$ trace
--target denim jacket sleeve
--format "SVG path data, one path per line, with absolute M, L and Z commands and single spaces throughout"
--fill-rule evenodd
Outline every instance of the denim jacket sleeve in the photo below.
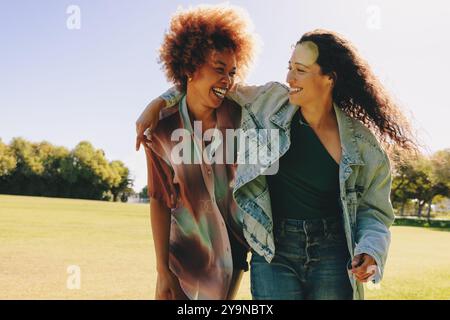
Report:
M 181 99 L 183 95 L 176 87 L 172 87 L 169 89 L 161 95 L 160 96 L 166 103 L 165 108 L 167 108 L 175 105 L 180 102 Z
M 282 84 L 275 82 L 269 82 L 263 85 L 259 85 L 255 86 L 238 83 L 234 85 L 232 89 L 227 92 L 227 97 L 235 102 L 242 107 L 253 102 L 262 94 L 270 88 L 274 86 L 283 86 Z M 181 99 L 184 94 L 177 90 L 176 87 L 172 87 L 164 93 L 159 97 L 166 101 L 166 108 L 177 104 Z
M 275 83 L 270 82 L 263 85 L 259 85 L 255 86 L 242 84 L 241 83 L 235 84 L 233 88 L 228 92 L 227 97 L 235 102 L 242 107 L 248 104 L 250 104 L 254 101 L 270 87 Z
M 375 171 L 372 180 L 362 198 L 356 214 L 356 245 L 354 255 L 364 253 L 368 254 L 374 258 L 377 264 L 379 273 L 379 277 L 378 281 L 382 279 L 390 243 L 391 235 L 389 228 L 394 221 L 395 217 L 390 199 L 391 185 L 391 170 L 389 160 L 386 154 L 383 152 L 383 159 Z
M 263 86 L 249 86 L 240 84 L 236 84 L 233 88 L 233 90 L 231 90 L 227 93 L 227 97 L 232 100 L 236 102 L 238 105 L 243 106 L 256 98 L 262 90 Z M 183 94 L 175 87 L 172 87 L 159 96 L 166 102 L 165 108 L 170 107 L 178 103 L 181 99 Z

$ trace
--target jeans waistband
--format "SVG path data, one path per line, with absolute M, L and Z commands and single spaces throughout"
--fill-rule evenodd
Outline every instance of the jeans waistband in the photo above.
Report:
M 300 219 L 283 219 L 278 222 L 276 228 L 276 232 L 283 234 L 286 232 L 296 232 L 316 234 L 317 233 L 325 234 L 330 233 L 337 233 L 342 234 L 344 231 L 342 218 L 340 215 L 335 217 L 331 217 L 316 219 L 298 220 Z

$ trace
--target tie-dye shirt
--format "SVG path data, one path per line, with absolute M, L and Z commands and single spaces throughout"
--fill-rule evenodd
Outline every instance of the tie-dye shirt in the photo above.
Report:
M 178 278 L 185 293 L 190 299 L 226 299 L 233 272 L 233 265 L 240 264 L 232 258 L 238 256 L 245 260 L 248 247 L 242 232 L 241 211 L 232 197 L 236 167 L 232 164 L 208 164 L 206 160 L 192 163 L 179 163 L 172 154 L 184 139 L 188 138 L 193 157 L 200 159 L 209 147 L 210 157 L 227 160 L 225 152 L 235 154 L 234 150 L 223 150 L 231 145 L 226 143 L 226 129 L 240 128 L 241 107 L 226 99 L 216 111 L 217 121 L 216 129 L 222 132 L 222 140 L 218 139 L 219 144 L 214 140 L 206 147 L 201 138 L 196 135 L 190 119 L 185 96 L 178 105 L 163 110 L 158 125 L 151 135 L 151 142 L 146 147 L 148 174 L 148 189 L 149 197 L 161 200 L 171 209 L 171 220 L 169 254 L 169 267 Z M 186 129 L 188 136 L 172 138 L 172 134 L 179 128 Z M 238 243 L 239 250 L 243 249 L 244 255 L 231 254 L 233 243 Z

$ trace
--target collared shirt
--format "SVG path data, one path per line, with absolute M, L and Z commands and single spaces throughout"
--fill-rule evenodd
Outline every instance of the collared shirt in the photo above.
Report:
M 245 254 L 248 248 L 242 233 L 242 213 L 232 196 L 236 166 L 214 163 L 211 158 L 219 159 L 222 155 L 225 163 L 226 129 L 239 128 L 241 108 L 226 99 L 216 111 L 217 121 L 217 129 L 221 134 L 206 147 L 202 138 L 202 132 L 192 127 L 185 96 L 177 106 L 165 109 L 161 119 L 151 137 L 152 143 L 146 147 L 149 196 L 163 201 L 171 210 L 171 221 L 169 255 L 169 268 L 177 276 L 184 291 L 190 299 L 226 299 L 233 271 L 233 259 L 230 235 L 235 237 L 240 245 L 245 248 Z M 178 156 L 187 152 L 188 163 L 180 163 Z M 186 147 L 180 154 L 180 146 Z

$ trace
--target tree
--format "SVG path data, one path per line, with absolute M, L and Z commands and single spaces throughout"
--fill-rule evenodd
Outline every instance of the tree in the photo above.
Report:
M 139 194 L 139 198 L 143 199 L 147 199 L 148 197 L 148 186 L 145 186 L 141 191 Z
M 450 149 L 447 149 L 439 151 L 432 155 L 431 160 L 431 164 L 432 168 L 431 172 L 431 176 L 434 181 L 450 186 Z
M 69 187 L 68 181 L 64 179 L 63 165 L 69 157 L 70 153 L 68 149 L 64 147 L 49 145 L 49 148 L 46 154 L 44 161 L 44 170 L 43 179 L 44 189 L 43 194 L 47 196 L 67 197 L 69 193 L 70 188 Z
M 0 178 L 9 175 L 16 167 L 17 161 L 15 156 L 12 150 L 8 146 L 3 143 L 1 139 L 0 140 Z
M 127 201 L 129 196 L 133 193 L 132 186 L 132 181 L 129 177 L 129 170 L 122 161 L 111 161 L 110 165 L 115 175 L 119 176 L 120 180 L 111 187 L 111 191 L 113 195 L 113 201 L 118 201 L 119 199 L 123 202 Z
M 431 174 L 430 172 L 431 179 L 434 183 L 430 191 L 430 196 L 428 206 L 427 218 L 430 219 L 431 210 L 431 206 L 433 199 L 437 196 L 450 197 L 450 149 L 446 149 L 437 152 L 433 154 L 430 160 L 431 164 Z
M 48 142 L 33 143 L 21 138 L 13 138 L 9 146 L 0 141 L 0 193 L 63 197 L 105 200 L 126 201 L 129 195 L 133 193 L 132 187 L 132 181 L 129 177 L 129 169 L 120 161 L 108 161 L 103 150 L 94 148 L 90 142 L 82 141 L 71 151 L 63 147 L 54 146 Z
M 414 192 L 416 188 L 416 184 L 414 176 L 415 172 L 411 162 L 401 162 L 396 168 L 393 179 L 392 184 L 391 199 L 394 207 L 400 206 L 400 215 L 404 215 L 404 211 L 405 207 L 409 200 L 414 198 Z
M 413 199 L 417 200 L 417 215 L 421 218 L 424 206 L 428 206 L 427 216 L 430 220 L 431 210 L 431 206 L 434 198 L 439 195 L 449 197 L 450 172 L 450 150 L 438 151 L 433 157 L 426 157 L 420 154 L 416 158 L 401 162 L 397 167 L 394 173 L 391 196 L 393 204 L 402 206 L 400 211 L 402 215 L 406 203 Z
M 10 148 L 16 157 L 17 163 L 15 170 L 13 171 L 8 180 L 8 193 L 14 194 L 33 195 L 42 195 L 41 191 L 42 189 L 42 175 L 45 169 L 43 161 L 47 149 L 41 150 L 38 145 L 27 141 L 22 138 L 13 138 L 10 144 Z

